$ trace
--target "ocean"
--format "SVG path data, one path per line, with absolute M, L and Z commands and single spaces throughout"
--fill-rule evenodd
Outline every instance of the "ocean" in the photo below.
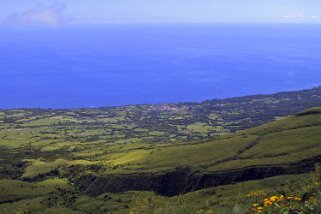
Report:
M 71 25 L 53 29 L 15 29 L 1 28 L 0 33 L 0 108 L 73 108 L 115 106 L 134 104 L 148 104 L 176 102 L 197 102 L 207 100 L 247 95 L 264 94 L 315 87 L 321 85 L 321 25 L 311 24 L 121 24 L 84 26 Z

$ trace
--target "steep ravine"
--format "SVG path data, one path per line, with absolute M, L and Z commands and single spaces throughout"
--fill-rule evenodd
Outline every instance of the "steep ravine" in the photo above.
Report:
M 294 164 L 286 165 L 254 166 L 235 170 L 215 172 L 193 172 L 189 167 L 181 168 L 176 168 L 174 171 L 153 174 L 147 173 L 111 175 L 100 176 L 90 175 L 83 175 L 76 179 L 71 178 L 80 191 L 90 195 L 96 196 L 106 192 L 110 192 L 117 193 L 131 190 L 144 191 L 153 191 L 158 194 L 168 196 L 172 196 L 198 190 L 221 185 L 226 185 L 244 181 L 261 179 L 278 175 L 306 173 L 312 171 L 316 162 L 321 162 L 321 155 L 313 158 L 304 160 Z

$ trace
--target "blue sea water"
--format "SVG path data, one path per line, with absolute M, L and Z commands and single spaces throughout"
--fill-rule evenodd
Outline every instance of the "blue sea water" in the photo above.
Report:
M 67 26 L 56 29 L 0 29 L 0 108 L 39 107 L 48 108 L 68 108 L 109 106 L 136 104 L 192 101 L 248 95 L 309 88 L 321 85 L 321 25 L 285 24 L 274 25 L 268 24 L 255 25 L 235 24 L 191 24 L 169 25 L 117 25 Z

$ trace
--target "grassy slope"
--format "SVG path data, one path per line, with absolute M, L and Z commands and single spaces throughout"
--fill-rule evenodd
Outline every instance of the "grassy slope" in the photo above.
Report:
M 93 213 L 97 214 L 112 213 L 128 214 L 130 204 L 134 196 L 154 197 L 154 193 L 150 192 L 142 192 L 132 191 L 116 194 L 106 193 L 96 197 L 92 197 L 83 195 L 77 195 L 72 203 L 66 203 L 65 198 L 57 192 L 57 187 L 68 189 L 72 189 L 69 183 L 64 180 L 52 179 L 41 182 L 29 183 L 20 181 L 0 180 L 0 188 L 5 190 L 0 194 L 3 201 L 0 205 L 0 214 L 17 213 L 24 211 L 34 213 L 64 213 L 68 214 L 79 213 Z M 243 203 L 246 194 L 259 190 L 265 192 L 266 196 L 291 193 L 295 192 L 299 197 L 312 182 L 312 174 L 303 174 L 299 175 L 279 176 L 256 181 L 250 181 L 229 185 L 210 188 L 193 192 L 180 196 L 175 196 L 170 198 L 158 196 L 158 200 L 165 204 L 172 207 L 179 207 L 183 202 L 193 209 L 212 209 L 217 213 L 226 214 L 230 214 L 235 204 L 239 203 L 251 205 L 251 201 Z M 295 190 L 291 189 L 295 185 Z M 9 198 L 10 202 L 6 202 Z
M 109 119 L 109 112 L 104 112 L 104 116 L 100 116 L 101 110 L 97 110 L 95 118 L 85 117 L 89 110 L 83 110 L 83 118 L 75 118 L 72 111 L 60 113 L 55 112 L 35 113 L 25 110 L 19 110 L 11 111 L 11 117 L 17 118 L 22 124 L 1 123 L 7 113 L 0 112 L 0 176 L 0 194 L 1 198 L 0 207 L 0 213 L 19 213 L 20 207 L 33 213 L 41 212 L 50 213 L 87 213 L 94 212 L 101 213 L 121 211 L 128 214 L 128 206 L 133 194 L 145 195 L 153 195 L 148 192 L 130 192 L 122 194 L 104 194 L 98 197 L 85 196 L 75 191 L 73 185 L 66 180 L 57 178 L 57 175 L 44 176 L 44 181 L 29 183 L 17 180 L 25 178 L 32 179 L 49 173 L 55 170 L 63 171 L 67 168 L 78 166 L 77 171 L 82 174 L 92 173 L 96 175 L 124 173 L 157 172 L 174 169 L 179 166 L 189 166 L 200 171 L 218 171 L 236 169 L 252 166 L 288 164 L 294 163 L 321 155 L 321 108 L 314 108 L 299 114 L 254 128 L 232 134 L 213 137 L 209 140 L 197 142 L 162 144 L 155 144 L 151 142 L 164 134 L 161 129 L 152 130 L 141 127 L 128 121 L 124 124 L 118 122 L 129 118 L 122 116 L 124 109 L 120 109 L 117 114 Z M 184 195 L 184 200 L 203 206 L 202 202 L 208 202 L 210 206 L 228 213 L 239 195 L 255 189 L 264 189 L 271 193 L 282 189 L 284 184 L 288 180 L 293 183 L 303 184 L 308 179 L 309 175 L 297 175 L 293 176 L 280 176 L 259 181 L 244 182 L 237 184 L 206 189 Z M 209 121 L 205 124 L 193 120 L 190 126 L 182 128 L 181 132 L 188 135 L 189 129 L 195 130 L 202 134 L 207 134 Z M 59 188 L 73 192 L 78 197 L 70 201 L 65 199 Z M 184 117 L 189 114 L 174 112 L 162 115 L 167 118 L 172 117 L 176 120 L 179 116 Z M 171 139 L 177 136 L 166 133 L 165 139 Z M 216 115 L 210 111 L 212 120 L 217 120 Z M 175 203 L 176 197 L 168 199 L 163 199 Z M 97 123 L 97 118 L 108 123 Z M 28 162 L 27 165 L 17 166 L 22 162 Z M 123 137 L 135 129 L 131 136 Z M 221 127 L 218 120 L 215 128 Z M 140 117 L 152 117 L 144 114 Z M 53 125 L 61 122 L 64 125 Z
M 321 154 L 321 107 L 318 111 L 311 114 L 291 116 L 262 126 L 218 139 L 203 143 L 186 145 L 166 146 L 159 148 L 134 150 L 120 153 L 115 153 L 110 156 L 110 162 L 119 166 L 117 172 L 124 171 L 128 172 L 157 171 L 173 168 L 180 166 L 189 166 L 198 168 L 205 171 L 215 171 L 242 168 L 251 166 L 268 165 L 297 163 L 302 160 L 312 158 Z
M 31 158 L 23 158 L 30 164 L 24 170 L 23 177 L 30 178 L 36 177 L 41 174 L 46 174 L 55 169 L 78 165 L 83 167 L 83 173 L 93 173 L 97 174 L 106 173 L 121 173 L 158 172 L 172 169 L 183 166 L 188 166 L 201 171 L 218 171 L 236 169 L 252 166 L 268 165 L 289 164 L 294 163 L 321 155 L 321 113 L 291 116 L 256 128 L 230 135 L 217 137 L 216 139 L 206 142 L 183 144 L 159 145 L 135 143 L 103 145 L 99 144 L 88 144 L 70 143 L 70 145 L 52 153 L 42 152 L 43 148 Z M 99 166 L 99 171 L 91 171 L 92 166 Z M 73 145 L 74 149 L 69 148 Z
M 126 173 L 147 171 L 156 172 L 172 169 L 177 166 L 191 166 L 200 170 L 209 171 L 225 170 L 257 165 L 286 164 L 295 162 L 321 154 L 320 148 L 321 140 L 320 134 L 321 108 L 316 108 L 297 115 L 292 116 L 255 128 L 230 135 L 217 137 L 213 140 L 207 142 L 181 145 L 153 145 L 137 143 L 123 144 L 114 144 L 107 146 L 109 153 L 102 152 L 99 144 L 90 145 L 91 150 L 69 150 L 66 154 L 55 151 L 54 155 L 40 151 L 35 155 L 39 158 L 28 159 L 29 165 L 24 170 L 23 177 L 35 177 L 56 168 L 62 170 L 67 166 L 81 166 L 82 173 L 94 173 L 98 174 L 111 173 Z M 30 183 L 16 180 L 6 179 L 0 180 L 0 192 L 1 196 L 0 213 L 18 213 L 24 211 L 36 213 L 128 213 L 129 206 L 134 195 L 147 196 L 153 196 L 152 192 L 139 192 L 131 191 L 120 194 L 105 193 L 97 197 L 83 195 L 75 190 L 72 184 L 67 179 L 49 178 L 42 181 Z M 258 189 L 265 191 L 267 195 L 271 195 L 286 191 L 289 184 L 296 186 L 296 191 L 301 194 L 311 181 L 311 175 L 307 174 L 291 175 L 279 176 L 256 181 L 249 181 L 231 185 L 215 187 L 188 193 L 182 196 L 169 198 L 159 197 L 161 201 L 171 207 L 181 206 L 182 201 L 194 209 L 202 208 L 215 210 L 220 213 L 230 213 L 234 205 L 248 193 Z M 101 171 L 95 172 L 85 166 L 104 166 Z M 85 145 L 74 143 L 75 148 Z

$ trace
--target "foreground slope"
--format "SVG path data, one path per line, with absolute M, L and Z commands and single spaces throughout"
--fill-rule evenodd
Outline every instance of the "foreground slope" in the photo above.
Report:
M 134 143 L 108 147 L 109 152 L 99 153 L 100 148 L 90 147 L 92 151 L 77 150 L 77 143 L 74 150 L 67 147 L 67 151 L 59 150 L 54 152 L 37 150 L 37 154 L 31 147 L 23 147 L 2 153 L 3 161 L 7 158 L 11 158 L 15 163 L 11 168 L 1 165 L 2 177 L 0 181 L 1 197 L 0 206 L 2 213 L 17 212 L 21 209 L 33 213 L 41 212 L 52 213 L 128 213 L 128 207 L 135 195 L 153 195 L 153 193 L 143 191 L 154 191 L 159 194 L 170 196 L 185 193 L 184 200 L 196 207 L 210 200 L 209 206 L 229 213 L 237 194 L 248 192 L 257 188 L 262 188 L 269 192 L 281 191 L 288 182 L 304 188 L 309 177 L 308 173 L 312 171 L 315 163 L 321 160 L 321 108 L 312 108 L 300 113 L 254 128 L 234 134 L 223 136 L 219 136 L 209 141 L 172 145 L 153 145 L 139 146 Z M 264 179 L 261 181 L 241 182 L 254 179 Z M 172 201 L 180 200 L 175 198 L 163 199 Z
M 257 186 L 272 185 L 279 190 L 283 179 L 304 184 L 317 161 L 321 162 L 321 108 L 312 106 L 321 106 L 321 88 L 295 92 L 286 92 L 273 95 L 263 95 L 212 101 L 197 104 L 191 103 L 172 105 L 154 105 L 132 106 L 102 109 L 46 110 L 34 109 L 4 110 L 0 112 L 0 210 L 6 210 L 0 213 L 19 213 L 21 208 L 28 213 L 91 213 L 128 212 L 128 207 L 134 195 L 153 195 L 172 196 L 183 194 L 188 203 L 192 200 L 211 200 L 216 208 L 225 205 L 230 209 L 231 203 L 226 202 L 234 197 L 226 195 L 237 192 L 235 185 L 240 189 L 244 188 L 249 191 Z M 222 202 L 220 195 L 224 195 Z

